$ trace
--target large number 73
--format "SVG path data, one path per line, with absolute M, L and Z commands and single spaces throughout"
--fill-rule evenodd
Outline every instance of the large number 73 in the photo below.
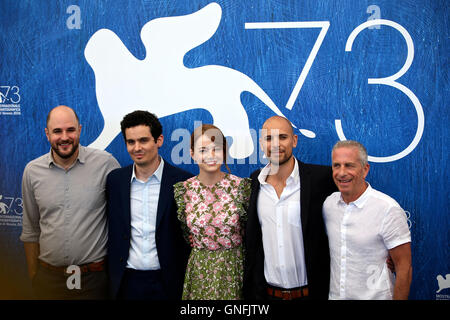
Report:
M 382 78 L 368 78 L 368 84 L 377 84 L 391 86 L 401 91 L 410 99 L 414 106 L 417 114 L 418 122 L 416 133 L 411 143 L 402 151 L 394 155 L 382 157 L 369 156 L 369 161 L 376 162 L 388 162 L 395 161 L 404 157 L 413 151 L 420 141 L 424 130 L 424 115 L 422 105 L 416 96 L 410 89 L 396 81 L 398 79 L 407 72 L 412 63 L 414 56 L 414 45 L 411 37 L 405 28 L 393 21 L 382 19 L 375 19 L 363 23 L 353 30 L 347 40 L 345 51 L 350 52 L 355 39 L 361 31 L 372 26 L 383 25 L 389 26 L 399 31 L 405 40 L 407 45 L 407 56 L 406 61 L 401 69 L 393 75 Z M 330 21 L 310 21 L 308 22 L 267 22 L 245 23 L 245 29 L 281 29 L 304 28 L 320 28 L 321 30 L 303 68 L 285 107 L 291 111 L 294 103 L 297 98 L 305 80 L 321 46 L 330 25 Z M 342 126 L 342 121 L 336 118 L 335 123 L 336 131 L 341 141 L 346 139 Z

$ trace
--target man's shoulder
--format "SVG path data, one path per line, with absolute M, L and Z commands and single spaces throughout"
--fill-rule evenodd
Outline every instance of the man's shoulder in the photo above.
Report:
M 39 167 L 48 167 L 49 159 L 49 153 L 46 153 L 28 162 L 25 167 L 25 171 L 28 171 L 34 168 Z
M 310 170 L 314 172 L 324 172 L 326 173 L 331 172 L 331 166 L 327 165 L 316 164 L 306 163 L 302 162 L 301 160 L 297 159 L 298 165 L 299 163 L 299 168 L 305 168 Z
M 371 188 L 370 196 L 375 200 L 378 206 L 384 205 L 388 208 L 393 207 L 400 207 L 400 206 L 396 200 L 390 196 L 378 190 Z
M 259 175 L 262 169 L 263 168 L 259 168 L 255 170 L 250 174 L 250 177 L 252 181 L 258 178 Z
M 37 163 L 41 163 L 47 160 L 49 156 L 49 153 L 46 153 L 28 162 L 27 165 L 32 165 Z
M 120 167 L 120 165 L 116 158 L 110 153 L 104 150 L 87 147 L 80 146 L 81 150 L 80 151 L 79 160 L 82 164 L 86 163 L 85 169 L 89 172 L 98 172 L 99 175 L 107 175 L 112 170 Z
M 80 148 L 83 148 L 86 155 L 86 157 L 98 158 L 107 160 L 108 159 L 115 159 L 113 155 L 110 153 L 104 150 L 88 147 L 80 146 Z
M 338 190 L 333 180 L 332 171 L 331 166 L 318 164 L 310 164 L 304 163 L 298 160 L 299 165 L 299 169 L 300 179 L 303 181 L 309 181 L 314 187 L 315 192 L 317 192 L 324 198 L 329 195 Z
M 337 203 L 337 202 L 340 198 L 341 197 L 341 193 L 338 191 L 332 193 L 328 196 L 327 197 L 324 202 L 324 206 L 330 204 Z
M 299 172 L 300 176 L 304 175 L 309 176 L 314 180 L 321 181 L 325 180 L 329 182 L 332 182 L 332 170 L 331 166 L 318 164 L 305 163 L 297 159 L 299 167 Z
M 112 170 L 108 175 L 108 180 L 115 179 L 119 179 L 124 177 L 128 177 L 131 178 L 131 176 L 133 165 L 128 165 L 128 166 L 117 168 Z
M 164 169 L 162 169 L 172 176 L 176 178 L 177 178 L 178 181 L 183 181 L 195 175 L 187 171 L 169 163 L 168 161 L 164 159 Z

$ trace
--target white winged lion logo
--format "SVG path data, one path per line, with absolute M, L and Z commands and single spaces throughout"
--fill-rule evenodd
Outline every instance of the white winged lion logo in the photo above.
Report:
M 183 58 L 188 51 L 202 44 L 213 36 L 219 25 L 222 13 L 221 7 L 216 3 L 211 3 L 198 11 L 184 16 L 157 18 L 146 23 L 143 27 L 140 35 L 146 50 L 146 57 L 142 60 L 136 59 L 129 51 L 115 33 L 107 29 L 101 29 L 92 35 L 85 48 L 85 58 L 95 72 L 96 94 L 99 107 L 104 119 L 104 127 L 102 132 L 90 146 L 102 149 L 107 147 L 120 131 L 120 122 L 124 115 L 139 108 L 144 108 L 161 117 L 197 108 L 208 110 L 213 118 L 214 124 L 221 128 L 224 134 L 233 138 L 233 142 L 230 148 L 230 155 L 234 158 L 245 158 L 252 154 L 254 148 L 250 132 L 248 117 L 240 99 L 241 93 L 247 91 L 253 94 L 278 115 L 282 113 L 267 94 L 248 76 L 234 69 L 217 65 L 210 65 L 194 68 L 187 68 L 183 63 Z

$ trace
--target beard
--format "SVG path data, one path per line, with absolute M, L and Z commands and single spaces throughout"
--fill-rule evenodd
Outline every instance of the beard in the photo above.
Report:
M 281 166 L 286 163 L 291 159 L 293 155 L 291 151 L 290 153 L 284 153 L 285 156 L 281 158 L 277 157 L 278 158 L 273 157 L 269 157 L 269 159 L 270 163 L 277 166 Z
M 72 142 L 70 143 L 69 143 L 72 147 L 70 151 L 68 152 L 61 152 L 58 147 L 59 146 L 58 144 L 52 145 L 52 149 L 60 158 L 64 159 L 68 159 L 73 156 L 74 153 L 78 150 L 79 144 L 78 142 Z

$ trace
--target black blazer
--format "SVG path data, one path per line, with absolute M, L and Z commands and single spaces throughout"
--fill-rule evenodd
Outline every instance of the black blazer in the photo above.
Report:
M 174 199 L 173 185 L 178 182 L 186 180 L 193 175 L 176 167 L 165 161 L 162 175 L 160 193 L 157 210 L 156 232 L 155 236 L 157 251 L 161 269 L 164 286 L 169 299 L 181 299 L 185 270 L 190 248 L 183 238 L 180 224 L 177 218 L 177 208 Z M 130 196 L 133 165 L 130 166 L 113 170 L 107 177 L 106 187 L 107 203 L 108 233 L 108 266 L 111 295 L 116 299 L 129 255 L 131 231 Z
M 327 299 L 329 291 L 330 263 L 328 240 L 322 214 L 322 206 L 326 197 L 337 190 L 332 178 L 332 172 L 331 167 L 318 165 L 306 164 L 298 161 L 301 189 L 300 193 L 301 203 L 301 220 L 303 235 L 306 271 L 309 289 L 309 295 L 311 299 Z M 258 177 L 260 169 L 251 174 L 252 183 L 245 240 L 246 254 L 244 277 L 244 298 L 249 299 L 267 299 L 266 292 L 267 284 L 264 274 L 264 255 L 261 226 L 259 221 L 257 209 L 257 201 L 260 188 Z

